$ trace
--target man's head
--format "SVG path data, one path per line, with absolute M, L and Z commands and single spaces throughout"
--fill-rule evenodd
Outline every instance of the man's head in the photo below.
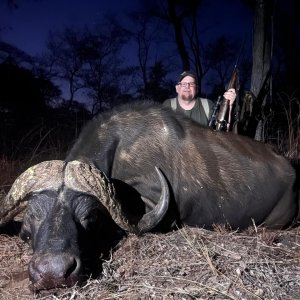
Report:
M 196 74 L 190 71 L 184 71 L 180 76 L 177 84 L 176 85 L 176 91 L 178 95 L 178 97 L 182 99 L 183 100 L 190 100 L 194 99 L 197 93 L 197 83 L 198 83 Z

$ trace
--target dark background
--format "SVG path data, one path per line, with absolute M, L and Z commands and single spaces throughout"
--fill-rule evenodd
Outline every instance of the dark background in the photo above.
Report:
M 13 158 L 39 154 L 62 157 L 79 133 L 82 125 L 96 114 L 121 103 L 149 99 L 160 102 L 175 95 L 174 86 L 179 74 L 184 70 L 190 69 L 197 72 L 200 81 L 199 94 L 215 101 L 225 90 L 236 63 L 239 70 L 239 95 L 237 108 L 239 112 L 243 109 L 245 91 L 252 93 L 255 99 L 249 110 L 252 114 L 243 114 L 240 133 L 254 137 L 258 124 L 263 124 L 263 133 L 259 139 L 275 144 L 286 156 L 298 158 L 298 146 L 299 108 L 299 15 L 296 1 L 245 1 L 241 0 L 187 1 L 87 1 L 1 0 L 0 5 L 0 74 L 1 154 Z M 264 25 L 258 28 L 256 15 L 264 7 Z M 262 37 L 261 42 L 255 43 L 255 39 L 258 35 Z M 257 57 L 267 49 L 260 62 Z M 187 51 L 185 57 L 181 50 Z M 180 32 L 182 40 L 177 37 Z

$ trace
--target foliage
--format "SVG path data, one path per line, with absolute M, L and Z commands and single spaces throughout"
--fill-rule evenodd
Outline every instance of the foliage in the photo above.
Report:
M 294 96 L 290 96 L 284 93 L 282 93 L 277 95 L 266 119 L 265 128 L 264 127 L 265 139 L 266 141 L 275 144 L 281 153 L 295 162 L 299 162 L 300 144 L 300 100 Z
M 32 157 L 38 152 L 48 151 L 52 153 L 59 150 L 65 152 L 69 145 L 77 136 L 78 132 L 81 127 L 83 122 L 90 118 L 90 113 L 83 106 L 76 103 L 66 109 L 64 103 L 57 106 L 53 106 L 60 93 L 56 86 L 50 81 L 43 77 L 37 77 L 32 71 L 19 66 L 12 60 L 6 60 L 0 66 L 0 80 L 1 84 L 0 95 L 0 128 L 1 132 L 0 153 L 13 159 L 20 157 L 27 157 L 30 153 Z
M 13 155 L 41 147 L 56 140 L 58 145 L 64 140 L 61 136 L 63 132 L 71 138 L 65 139 L 64 149 L 77 134 L 83 123 L 93 115 L 123 102 L 128 102 L 140 98 L 153 99 L 160 102 L 175 95 L 174 82 L 170 78 L 186 68 L 195 70 L 199 76 L 200 88 L 210 89 L 210 93 L 204 90 L 203 95 L 214 100 L 222 93 L 231 75 L 241 41 L 226 36 L 207 41 L 203 40 L 201 34 L 204 29 L 199 14 L 204 7 L 205 1 L 144 1 L 142 8 L 130 15 L 131 25 L 122 26 L 111 16 L 93 27 L 69 28 L 50 33 L 45 54 L 39 58 L 30 56 L 9 44 L 0 41 L 0 106 L 1 152 Z M 297 3 L 293 0 L 289 1 L 290 6 L 280 1 L 266 0 L 257 0 L 255 4 L 267 4 L 266 12 L 269 24 L 273 19 L 272 28 L 259 26 L 258 37 L 274 37 L 270 46 L 272 52 L 262 58 L 263 62 L 256 61 L 257 66 L 251 71 L 250 55 L 239 63 L 240 83 L 240 97 L 247 90 L 251 75 L 253 80 L 253 86 L 250 90 L 257 96 L 251 123 L 254 128 L 261 119 L 264 126 L 264 140 L 270 142 L 275 142 L 284 154 L 295 157 L 299 149 L 294 147 L 298 140 L 298 119 L 299 111 L 295 100 L 292 101 L 296 112 L 289 115 L 288 105 L 292 99 L 300 99 L 298 83 L 300 69 L 298 55 L 300 49 L 298 10 L 293 9 Z M 265 62 L 270 55 L 271 61 L 268 82 L 263 86 L 262 78 L 266 71 Z M 134 54 L 129 61 L 124 50 L 125 45 Z M 254 136 L 255 130 L 250 129 L 246 134 Z M 254 45 L 253 53 L 258 53 L 259 47 Z M 259 46 L 266 45 L 260 41 Z M 282 114 L 283 107 L 286 114 Z
M 91 110 L 94 115 L 99 112 L 105 107 L 111 107 L 120 94 L 120 90 L 119 86 L 120 82 L 121 58 L 120 54 L 123 44 L 128 40 L 126 33 L 113 19 L 105 24 L 99 25 L 92 29 L 86 27 L 82 29 L 67 28 L 62 32 L 51 32 L 48 41 L 48 52 L 44 59 L 45 66 L 53 78 L 65 82 L 67 86 L 68 101 L 73 102 L 83 90 L 91 100 Z
M 138 96 L 143 99 L 148 99 L 160 102 L 162 102 L 166 99 L 167 99 L 169 94 L 171 93 L 170 89 L 168 89 L 169 85 L 165 78 L 167 72 L 164 67 L 162 62 L 160 61 L 150 68 L 149 77 L 149 78 L 144 88 L 141 88 L 139 91 L 140 95 Z

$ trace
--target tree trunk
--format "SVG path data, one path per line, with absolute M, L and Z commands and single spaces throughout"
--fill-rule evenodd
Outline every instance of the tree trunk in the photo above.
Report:
M 175 38 L 178 49 L 179 54 L 182 62 L 182 69 L 183 71 L 188 70 L 190 70 L 190 63 L 188 53 L 185 46 L 184 41 L 182 30 L 182 20 L 176 13 L 176 2 L 172 0 L 168 0 L 168 13 L 171 21 L 174 27 Z
M 262 141 L 264 140 L 263 133 L 265 120 L 263 114 L 263 109 L 266 104 L 266 99 L 270 92 L 271 76 L 271 50 L 272 32 L 271 28 L 272 20 L 271 8 L 272 0 L 256 0 L 256 4 L 254 22 L 253 49 L 253 60 L 251 82 L 251 91 L 256 99 L 256 106 L 261 110 L 253 113 L 256 114 L 262 114 L 257 125 L 255 135 L 255 139 Z

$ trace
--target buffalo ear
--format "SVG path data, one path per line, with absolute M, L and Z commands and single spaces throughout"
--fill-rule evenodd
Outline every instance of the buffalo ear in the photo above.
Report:
M 59 160 L 53 160 L 49 161 L 45 161 L 31 167 L 25 171 L 16 179 L 7 195 L 0 203 L 0 226 L 5 224 L 11 220 L 17 215 L 25 209 L 28 201 L 31 192 L 39 192 L 46 189 L 57 190 L 61 186 L 62 182 L 62 175 L 64 164 L 64 162 Z

